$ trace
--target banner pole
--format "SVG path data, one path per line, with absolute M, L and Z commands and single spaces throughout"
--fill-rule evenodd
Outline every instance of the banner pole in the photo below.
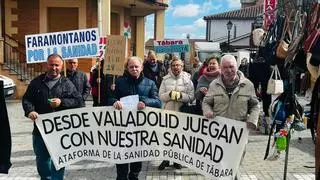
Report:
M 97 80 L 98 86 L 98 106 L 100 106 L 100 102 L 101 96 L 100 97 L 101 92 L 100 94 L 101 90 L 101 65 L 99 57 L 97 60 L 98 60 L 98 80 L 97 78 L 98 82 Z
M 65 63 L 66 60 L 63 61 L 64 72 L 64 76 L 67 77 L 66 74 L 66 61 Z
M 98 10 L 98 15 L 97 20 L 98 18 L 98 24 L 99 36 L 102 37 L 102 0 L 98 0 L 97 2 Z M 98 106 L 100 106 L 100 102 L 101 96 L 100 98 L 101 86 L 101 77 L 100 73 L 101 69 L 101 65 L 99 64 L 101 64 L 100 59 L 101 58 L 100 55 L 97 59 L 98 65 L 98 82 L 97 80 L 98 86 Z M 101 39 L 100 40 L 101 42 Z
M 117 76 L 113 75 L 113 80 L 112 81 L 111 88 L 110 86 L 111 91 L 115 91 L 115 77 Z

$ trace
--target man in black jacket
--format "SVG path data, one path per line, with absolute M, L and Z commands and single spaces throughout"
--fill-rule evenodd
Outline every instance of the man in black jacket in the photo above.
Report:
M 62 57 L 56 54 L 51 54 L 47 59 L 47 72 L 40 75 L 31 81 L 23 97 L 22 102 L 23 107 L 25 114 L 25 116 L 34 121 L 37 119 L 39 114 L 43 114 L 67 109 L 81 107 L 83 103 L 83 99 L 81 95 L 71 81 L 64 77 L 60 75 L 62 67 Z M 33 147 L 36 157 L 37 169 L 41 179 L 49 179 L 62 180 L 64 175 L 64 168 L 56 170 L 40 133 L 34 122 L 33 137 Z
M 90 85 L 87 77 L 85 73 L 78 70 L 78 59 L 72 59 L 67 61 L 67 72 L 66 74 L 68 79 L 74 84 L 77 89 L 81 94 L 84 102 L 83 106 L 85 106 L 85 101 L 89 95 L 90 91 Z

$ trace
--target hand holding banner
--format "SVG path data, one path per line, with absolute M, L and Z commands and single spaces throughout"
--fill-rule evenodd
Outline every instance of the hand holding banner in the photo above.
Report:
M 114 163 L 126 163 L 139 161 L 162 160 L 171 160 L 186 166 L 210 178 L 229 179 L 235 177 L 248 136 L 248 130 L 245 122 L 237 121 L 221 117 L 216 117 L 213 119 L 207 119 L 201 116 L 147 107 L 142 111 L 115 110 L 112 106 L 107 107 L 81 108 L 62 111 L 41 115 L 36 124 L 44 140 L 53 161 L 57 169 L 61 168 L 76 162 L 86 159 L 101 161 L 108 161 Z

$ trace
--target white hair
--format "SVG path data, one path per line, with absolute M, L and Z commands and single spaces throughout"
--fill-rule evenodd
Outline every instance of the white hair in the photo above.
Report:
M 138 60 L 143 67 L 143 61 L 140 57 L 136 56 L 131 56 L 129 57 L 128 57 L 124 65 L 126 68 L 128 66 L 128 62 L 131 60 Z
M 222 62 L 226 61 L 230 61 L 230 62 L 234 63 L 234 66 L 235 64 L 237 68 L 237 62 L 236 58 L 232 55 L 231 54 L 227 54 L 221 57 L 220 65 L 222 65 Z

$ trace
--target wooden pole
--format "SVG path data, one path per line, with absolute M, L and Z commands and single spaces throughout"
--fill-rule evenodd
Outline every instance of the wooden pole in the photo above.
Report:
M 102 0 L 98 0 L 97 2 L 98 10 L 98 22 L 99 36 L 102 37 L 103 28 L 102 27 Z M 100 90 L 101 92 L 100 87 L 101 87 L 100 84 L 101 81 L 100 77 L 101 79 L 100 72 L 100 62 L 101 64 L 100 58 L 102 57 L 98 57 L 97 59 L 98 67 L 97 66 L 98 70 L 98 76 L 97 80 L 98 86 L 98 106 L 100 106 Z M 101 42 L 101 39 L 100 40 Z
M 113 74 L 113 78 L 112 82 L 111 87 L 110 86 L 111 91 L 115 91 L 115 80 L 116 76 L 114 75 Z
M 64 72 L 64 76 L 67 77 L 66 74 L 66 60 L 63 61 Z
M 98 80 L 97 78 L 98 82 L 97 80 L 98 86 L 98 106 L 100 106 L 100 103 L 101 99 L 100 101 L 101 97 L 100 95 L 101 89 L 101 76 L 100 75 L 101 71 L 101 67 L 100 69 L 101 65 L 101 62 L 99 58 L 98 59 Z

